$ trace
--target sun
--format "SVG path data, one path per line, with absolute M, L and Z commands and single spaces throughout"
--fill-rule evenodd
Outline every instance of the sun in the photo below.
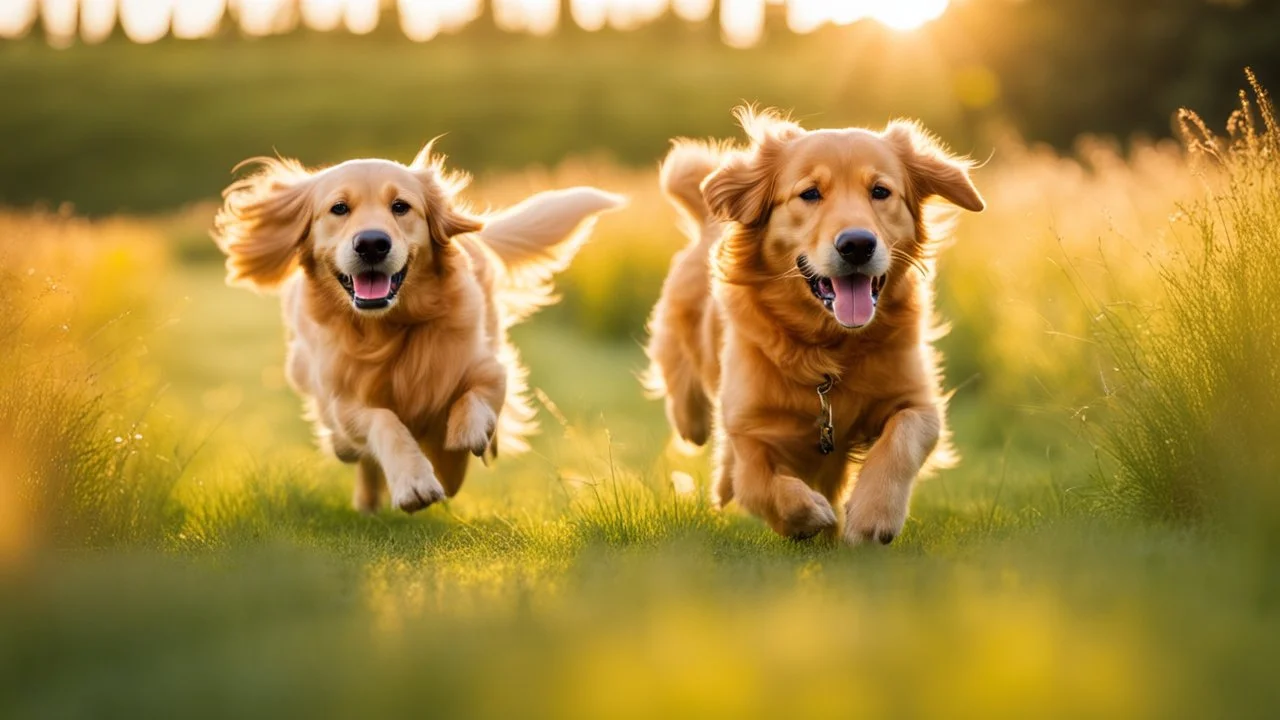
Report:
M 895 3 L 879 3 L 866 9 L 866 16 L 876 20 L 889 27 L 898 30 L 912 30 L 940 17 L 947 8 L 950 0 L 901 0 Z
M 945 12 L 950 4 L 948 0 L 786 0 L 788 24 L 794 32 L 811 33 L 826 22 L 844 26 L 866 19 L 874 20 L 889 28 L 901 31 L 914 30 L 939 17 Z

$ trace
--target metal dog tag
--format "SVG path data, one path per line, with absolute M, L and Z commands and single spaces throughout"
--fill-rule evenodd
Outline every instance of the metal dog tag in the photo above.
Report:
M 829 375 L 825 375 L 825 380 L 817 389 L 821 407 L 821 414 L 819 420 L 819 451 L 825 455 L 832 453 L 835 448 L 833 417 L 833 411 L 828 395 L 834 384 L 834 379 Z

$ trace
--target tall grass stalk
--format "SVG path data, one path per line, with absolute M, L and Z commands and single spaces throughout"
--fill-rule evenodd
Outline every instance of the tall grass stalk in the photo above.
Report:
M 1280 526 L 1280 443 L 1280 255 L 1280 126 L 1267 93 L 1249 72 L 1252 95 L 1243 91 L 1225 136 L 1215 135 L 1195 112 L 1185 110 L 1178 116 L 1188 151 L 1200 163 L 1205 183 L 1204 197 L 1184 208 L 1187 231 L 1178 233 L 1179 247 L 1159 267 L 1159 295 L 1154 308 L 1150 301 L 1110 305 L 1100 315 L 1102 345 L 1115 360 L 1110 406 L 1114 414 L 1103 433 L 1102 446 L 1111 462 L 1101 474 L 1105 500 L 1111 508 L 1161 521 L 1195 522 L 1244 518 Z
M 130 367 L 118 367 L 120 347 L 138 342 L 131 323 L 147 315 L 135 288 L 125 282 L 107 283 L 109 277 L 156 276 L 164 259 L 142 233 L 118 223 L 86 223 L 62 217 L 0 215 L 0 267 L 0 285 L 7 289 L 0 297 L 0 505 L 0 523 L 8 528 L 0 537 L 0 565 L 47 547 L 84 547 L 143 542 L 158 545 L 180 524 L 179 510 L 171 495 L 182 464 L 163 451 L 143 420 L 146 410 L 134 412 L 116 396 L 121 392 L 111 372 L 129 373 Z

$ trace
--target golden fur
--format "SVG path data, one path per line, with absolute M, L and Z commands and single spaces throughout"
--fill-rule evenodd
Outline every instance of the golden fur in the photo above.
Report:
M 774 113 L 742 109 L 737 113 L 750 141 L 746 147 L 678 140 L 662 165 L 661 186 L 687 222 L 692 243 L 677 255 L 650 322 L 649 389 L 664 396 L 669 420 L 683 439 L 701 446 L 714 432 L 718 441 L 714 498 L 722 504 L 734 499 L 781 534 L 797 538 L 835 531 L 852 468 L 861 465 L 844 508 L 843 538 L 854 544 L 871 538 L 887 544 L 903 529 L 914 479 L 946 437 L 941 379 L 932 348 L 931 256 L 938 239 L 932 236 L 926 201 L 937 197 L 974 212 L 984 204 L 969 178 L 970 162 L 951 155 L 915 123 L 897 121 L 878 133 L 859 129 L 808 131 Z M 867 228 L 879 238 L 882 287 L 870 321 L 855 330 L 837 321 L 799 268 L 843 267 L 833 240 L 848 228 Z M 835 452 L 819 452 L 819 387 L 829 375 L 835 382 L 829 395 L 833 408 Z
M 227 256 L 228 282 L 281 292 L 288 343 L 287 378 L 304 398 L 321 440 L 343 461 L 359 464 L 353 504 L 364 512 L 375 510 L 385 485 L 395 507 L 412 513 L 460 490 L 470 456 L 493 457 L 498 449 L 521 450 L 534 413 L 525 397 L 524 371 L 507 337 L 507 328 L 550 300 L 550 275 L 564 267 L 585 239 L 596 214 L 620 205 L 620 198 L 588 187 L 543 193 L 492 217 L 475 216 L 454 200 L 467 178 L 446 171 L 427 146 L 410 166 L 383 160 L 355 160 L 314 172 L 291 160 L 257 159 L 258 171 L 228 187 L 215 226 L 214 239 Z M 360 308 L 350 282 L 365 260 L 352 248 L 356 234 L 375 230 L 391 240 L 385 264 L 395 262 L 403 282 L 380 309 Z

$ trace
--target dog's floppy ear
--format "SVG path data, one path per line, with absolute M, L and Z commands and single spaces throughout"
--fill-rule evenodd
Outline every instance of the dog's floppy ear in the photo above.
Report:
M 434 139 L 418 153 L 410 167 L 420 181 L 427 204 L 426 219 L 432 239 L 437 245 L 446 246 L 454 236 L 481 231 L 484 226 L 482 221 L 456 206 L 455 196 L 470 183 L 470 177 L 466 173 L 448 171 L 444 166 L 445 157 L 432 154 Z
M 760 227 L 768 222 L 775 202 L 777 166 L 783 145 L 803 133 L 802 128 L 771 110 L 759 111 L 750 107 L 740 107 L 734 112 L 752 144 L 748 149 L 727 154 L 721 165 L 706 178 L 702 185 L 703 196 L 712 212 L 723 219 L 737 222 L 748 227 Z
M 969 173 L 973 163 L 967 159 L 954 156 L 934 137 L 915 122 L 900 120 L 890 123 L 883 135 L 893 147 L 906 168 L 912 196 L 920 203 L 933 196 L 940 197 L 963 209 L 976 212 L 984 210 L 985 204 L 983 199 L 972 182 Z
M 306 239 L 311 225 L 311 174 L 297 161 L 273 158 L 253 158 L 237 166 L 236 170 L 251 164 L 260 165 L 257 171 L 227 187 L 223 192 L 224 204 L 216 216 L 213 234 L 214 240 L 226 255 L 227 279 L 229 283 L 246 284 L 260 290 L 274 289 L 296 269 L 298 250 Z

